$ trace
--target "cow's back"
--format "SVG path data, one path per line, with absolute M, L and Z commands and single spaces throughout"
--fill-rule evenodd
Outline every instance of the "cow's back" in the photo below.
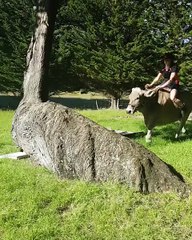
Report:
M 145 122 L 146 125 L 149 129 L 159 125 L 163 125 L 171 123 L 176 121 L 180 119 L 181 117 L 181 113 L 180 109 L 176 108 L 170 98 L 170 93 L 166 91 L 162 90 L 160 90 L 159 92 L 158 90 L 158 94 L 156 97 L 152 97 L 148 99 L 146 108 L 145 109 L 143 113 Z M 153 105 L 152 103 L 153 101 Z

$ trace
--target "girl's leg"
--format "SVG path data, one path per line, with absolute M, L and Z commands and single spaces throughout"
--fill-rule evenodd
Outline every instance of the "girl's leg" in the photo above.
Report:
M 174 103 L 175 98 L 176 100 L 177 89 L 171 89 L 170 94 L 170 98 Z
M 171 99 L 175 107 L 179 108 L 183 108 L 184 106 L 184 104 L 180 99 L 176 98 L 177 93 L 177 89 L 171 89 L 170 95 L 170 99 Z

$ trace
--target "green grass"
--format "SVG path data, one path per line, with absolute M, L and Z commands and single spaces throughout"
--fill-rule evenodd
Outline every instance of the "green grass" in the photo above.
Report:
M 173 193 L 143 195 L 127 188 L 126 186 L 122 186 L 109 183 L 90 183 L 74 180 L 61 180 L 45 169 L 39 166 L 35 166 L 28 160 L 17 161 L 13 160 L 3 159 L 0 162 L 0 239 L 5 240 L 38 240 L 47 240 L 51 239 L 58 240 L 113 240 L 154 240 L 181 240 L 192 239 L 191 219 L 192 217 L 192 195 L 187 198 L 182 198 Z M 176 143 L 170 136 L 170 133 L 174 135 L 175 125 L 170 125 L 170 130 L 166 127 L 157 128 L 152 145 L 146 145 L 142 136 L 134 139 L 154 152 L 165 161 L 172 164 L 190 183 L 192 179 L 191 173 L 192 167 L 192 144 L 190 135 Z M 100 124 L 109 128 L 131 131 L 145 131 L 141 115 L 131 116 L 126 115 L 124 111 L 118 111 L 104 110 L 102 111 L 82 111 L 81 113 L 89 117 Z M 4 111 L 0 111 L 0 138 L 1 154 L 16 151 L 17 149 L 12 141 L 10 131 L 13 112 Z M 188 128 L 192 128 L 190 122 Z
M 18 150 L 14 144 L 13 143 L 11 135 L 11 130 L 13 114 L 14 114 L 13 111 L 0 111 L 0 154 L 5 154 L 16 151 Z
M 141 115 L 137 114 L 136 114 L 133 116 L 126 114 L 125 110 L 88 110 L 83 110 L 85 111 L 81 111 L 80 113 L 96 122 L 101 125 L 107 128 L 109 128 L 115 130 L 123 130 L 132 132 L 133 131 L 145 131 L 145 128 L 142 122 L 142 118 Z

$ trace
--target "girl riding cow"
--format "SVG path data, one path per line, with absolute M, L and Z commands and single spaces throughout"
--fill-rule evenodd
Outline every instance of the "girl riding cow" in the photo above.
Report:
M 163 59 L 164 61 L 164 68 L 160 71 L 159 72 L 155 79 L 153 80 L 151 84 L 146 84 L 145 88 L 148 89 L 149 89 L 153 88 L 154 91 L 157 91 L 161 89 L 164 89 L 170 92 L 170 98 L 175 106 L 176 107 L 182 109 L 183 109 L 184 105 L 185 104 L 181 102 L 181 100 L 176 97 L 178 92 L 179 87 L 179 83 L 178 68 L 175 64 L 174 61 L 174 56 L 170 53 L 166 53 L 168 54 L 165 54 Z M 164 81 L 160 84 L 156 86 L 155 86 L 162 78 L 163 80 Z

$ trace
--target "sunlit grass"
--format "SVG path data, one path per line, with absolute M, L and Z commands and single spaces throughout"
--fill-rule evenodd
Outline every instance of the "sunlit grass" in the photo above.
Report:
M 14 143 L 13 142 L 11 134 L 12 119 L 13 119 L 14 112 L 12 111 L 0 111 L 0 154 L 6 154 L 11 152 L 18 151 L 18 150 Z
M 142 116 L 138 114 L 132 115 L 130 115 L 126 114 L 125 110 L 110 110 L 104 109 L 102 110 L 88 110 L 80 111 L 80 113 L 89 118 L 93 120 L 99 124 L 107 128 L 109 128 L 115 130 L 122 130 L 130 132 L 139 131 L 145 131 L 145 128 L 142 121 Z

